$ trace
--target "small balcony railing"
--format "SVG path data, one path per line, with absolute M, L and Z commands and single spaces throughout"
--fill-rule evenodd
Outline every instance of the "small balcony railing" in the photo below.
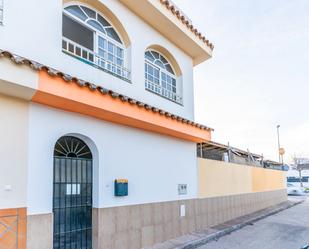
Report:
M 178 94 L 174 93 L 174 92 L 162 87 L 161 85 L 154 83 L 146 79 L 145 84 L 145 88 L 150 91 L 164 97 L 177 103 L 182 105 L 183 104 L 182 97 Z
M 127 81 L 130 81 L 130 71 L 124 67 L 107 60 L 100 56 L 96 53 L 64 37 L 62 39 L 62 48 L 64 52 L 69 54 L 73 56 L 86 63 L 96 67 L 104 71 L 123 79 Z

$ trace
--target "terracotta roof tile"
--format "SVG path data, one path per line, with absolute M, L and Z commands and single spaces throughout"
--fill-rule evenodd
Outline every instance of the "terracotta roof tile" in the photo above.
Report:
M 201 40 L 212 50 L 214 49 L 214 45 L 207 40 L 205 38 L 191 23 L 181 12 L 181 11 L 177 9 L 177 7 L 171 2 L 173 1 L 165 0 L 159 0 L 161 4 L 165 6 L 168 10 L 170 10 L 172 14 L 173 14 L 184 24 Z
M 117 93 L 113 91 L 97 85 L 78 78 L 72 76 L 47 66 L 43 65 L 39 63 L 14 54 L 0 49 L 0 57 L 6 57 L 11 59 L 15 63 L 21 65 L 27 65 L 34 70 L 38 71 L 40 70 L 44 70 L 53 77 L 59 76 L 63 78 L 67 82 L 73 82 L 77 84 L 81 87 L 87 87 L 93 91 L 98 90 L 104 95 L 109 95 L 114 98 L 118 98 L 125 102 L 129 102 L 130 104 L 138 106 L 167 117 L 178 121 L 184 123 L 186 123 L 199 128 L 203 130 L 209 130 L 213 131 L 213 129 L 203 125 L 194 122 L 183 118 L 152 106 L 124 95 Z

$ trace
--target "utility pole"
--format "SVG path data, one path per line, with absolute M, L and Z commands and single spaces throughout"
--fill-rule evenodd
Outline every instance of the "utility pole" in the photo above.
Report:
M 277 125 L 277 131 L 278 145 L 278 149 L 279 163 L 281 162 L 280 147 L 280 136 L 279 131 L 280 125 Z

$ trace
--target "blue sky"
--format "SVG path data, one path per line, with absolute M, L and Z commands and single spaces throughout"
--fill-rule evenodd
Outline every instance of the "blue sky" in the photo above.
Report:
M 229 142 L 233 146 L 261 154 L 268 158 L 278 160 L 276 124 L 280 124 L 281 140 L 282 147 L 286 150 L 285 161 L 290 161 L 293 154 L 309 157 L 309 0 L 203 0 L 174 0 L 175 4 L 179 7 L 190 17 L 194 24 L 215 46 L 213 58 L 195 68 L 194 75 L 196 120 L 214 128 L 213 140 L 224 143 Z

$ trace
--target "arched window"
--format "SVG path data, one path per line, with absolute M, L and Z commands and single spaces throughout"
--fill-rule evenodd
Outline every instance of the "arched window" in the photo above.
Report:
M 182 104 L 182 98 L 179 89 L 177 85 L 177 78 L 175 73 L 171 65 L 167 59 L 163 55 L 156 51 L 152 50 L 147 50 L 145 53 L 145 88 L 148 90 L 158 94 L 162 96 L 178 103 Z
M 121 38 L 109 21 L 99 13 L 88 7 L 80 5 L 70 5 L 72 6 L 65 7 L 63 11 L 63 38 L 62 45 L 63 51 L 85 62 L 96 66 L 105 71 L 110 72 L 115 75 L 128 80 L 130 76 L 129 72 L 125 67 L 125 47 Z
M 56 143 L 54 150 L 54 157 L 77 158 L 92 159 L 92 154 L 89 147 L 80 139 L 75 137 L 68 136 L 64 136 L 59 139 Z

